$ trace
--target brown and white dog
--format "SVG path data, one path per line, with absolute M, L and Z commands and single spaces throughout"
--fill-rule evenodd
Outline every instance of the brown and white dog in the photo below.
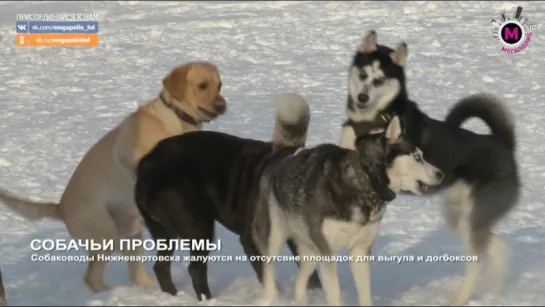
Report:
M 162 139 L 192 131 L 201 130 L 202 123 L 213 119 L 225 113 L 226 109 L 225 99 L 220 95 L 222 83 L 217 66 L 207 62 L 189 62 L 172 70 L 163 80 L 163 88 L 159 96 L 141 106 L 121 123 L 98 141 L 85 155 L 71 177 L 59 203 L 42 203 L 20 198 L 0 188 L 0 201 L 25 218 L 32 221 L 47 217 L 63 221 L 66 225 L 70 236 L 75 239 L 84 239 L 103 242 L 110 239 L 119 244 L 119 239 L 126 238 L 142 239 L 142 228 L 143 224 L 134 200 L 135 169 L 140 159 Z M 83 279 L 89 287 L 96 292 L 101 292 L 109 289 L 102 279 L 106 262 L 99 255 L 109 256 L 113 251 L 103 249 L 98 251 L 88 250 L 89 262 Z M 134 284 L 148 285 L 156 284 L 156 279 L 148 275 L 142 262 L 132 260 L 129 264 L 129 277 Z M 121 251 L 127 256 L 144 255 L 143 246 L 131 251 Z M 118 244 L 114 251 L 119 249 Z

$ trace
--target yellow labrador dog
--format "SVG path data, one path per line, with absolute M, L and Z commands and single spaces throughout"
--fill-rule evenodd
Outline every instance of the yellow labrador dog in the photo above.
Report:
M 120 238 L 129 238 L 142 239 L 142 223 L 134 199 L 135 169 L 140 159 L 161 140 L 168 137 L 192 131 L 201 130 L 202 123 L 213 119 L 225 113 L 226 109 L 226 101 L 220 94 L 222 84 L 217 66 L 206 62 L 190 62 L 176 68 L 163 80 L 163 88 L 159 96 L 141 106 L 95 144 L 85 155 L 71 177 L 59 203 L 40 203 L 17 197 L 0 188 L 0 201 L 19 214 L 29 220 L 38 220 L 44 217 L 48 217 L 64 221 L 71 237 L 75 239 L 86 239 L 95 242 L 105 242 L 102 240 L 113 240 L 118 243 Z M 113 251 L 108 249 L 88 251 L 90 261 L 84 276 L 84 281 L 93 291 L 100 292 L 110 289 L 102 280 L 106 263 L 103 256 L 110 255 Z M 142 262 L 129 262 L 129 273 L 131 281 L 136 284 L 147 285 L 156 284 L 156 279 L 148 275 Z M 143 247 L 130 251 L 122 250 L 126 256 L 144 255 Z M 114 251 L 120 249 L 117 245 Z

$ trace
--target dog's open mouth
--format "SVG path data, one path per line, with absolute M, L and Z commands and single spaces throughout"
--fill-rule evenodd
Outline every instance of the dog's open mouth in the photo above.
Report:
M 223 104 L 219 104 L 215 106 L 215 110 L 217 114 L 221 114 L 220 115 L 225 113 L 226 109 L 226 105 L 224 102 Z
M 428 192 L 428 185 L 419 180 L 417 180 L 419 190 L 424 194 L 427 194 Z
M 212 110 L 200 106 L 198 107 L 201 112 L 210 119 L 213 119 L 225 113 L 227 106 L 224 98 L 222 98 L 217 100 L 211 104 Z
M 204 114 L 204 116 L 208 117 L 209 120 L 214 119 L 225 112 L 225 109 L 220 108 L 222 107 L 216 108 L 214 106 L 214 110 L 212 111 L 206 109 L 201 107 L 198 107 L 200 111 Z

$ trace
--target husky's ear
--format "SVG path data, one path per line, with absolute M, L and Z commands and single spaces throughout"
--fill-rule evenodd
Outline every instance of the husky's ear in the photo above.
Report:
M 372 30 L 371 30 L 364 38 L 362 43 L 359 48 L 359 51 L 362 52 L 366 53 L 370 53 L 377 50 L 377 43 L 376 45 L 377 39 L 377 35 L 376 31 Z
M 386 131 L 385 137 L 387 138 L 389 144 L 393 144 L 397 142 L 401 136 L 402 134 L 402 129 L 400 120 L 398 116 L 395 116 L 391 121 Z
M 408 48 L 406 43 L 405 42 L 401 42 L 397 47 L 394 52 L 393 51 L 390 55 L 393 61 L 393 62 L 402 67 L 404 67 L 405 66 L 408 55 Z

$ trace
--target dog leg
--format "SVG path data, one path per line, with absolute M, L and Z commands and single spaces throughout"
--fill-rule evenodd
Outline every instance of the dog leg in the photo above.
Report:
M 129 273 L 129 277 L 131 281 L 135 284 L 139 285 L 154 286 L 158 284 L 157 280 L 149 275 L 142 261 L 128 261 Z M 122 253 L 126 256 L 131 257 L 143 258 L 141 257 L 144 256 L 144 247 L 140 245 L 138 246 L 132 246 L 135 248 L 123 249 Z M 141 232 L 134 237 L 142 243 L 143 237 Z
M 300 245 L 296 247 L 293 241 L 291 242 L 299 251 L 299 255 L 301 259 L 299 263 L 299 271 L 296 278 L 295 283 L 294 289 L 295 299 L 297 303 L 304 306 L 308 305 L 308 297 L 307 288 L 309 283 L 309 279 L 312 275 L 316 273 L 317 261 L 308 261 L 308 256 L 311 256 L 313 253 L 308 247 Z
M 158 259 L 166 259 L 163 261 L 157 260 L 154 265 L 153 269 L 157 277 L 161 290 L 172 295 L 177 295 L 177 290 L 173 282 L 171 274 L 171 260 L 174 253 L 174 249 L 169 250 L 158 250 L 157 255 Z
M 206 246 L 214 240 L 214 225 L 215 221 L 213 216 L 209 214 L 202 214 L 195 213 L 191 215 L 187 214 L 184 217 L 185 221 L 181 221 L 177 228 L 182 230 L 181 235 L 183 238 L 187 238 L 201 242 L 207 241 L 201 245 Z M 188 272 L 191 277 L 193 286 L 199 301 L 212 299 L 212 295 L 209 287 L 207 275 L 208 266 L 207 259 L 210 252 L 207 248 L 195 248 L 190 251 L 190 257 L 197 260 L 191 262 L 188 267 Z
M 207 262 L 202 260 L 192 261 L 191 262 L 188 268 L 188 271 L 192 279 L 192 283 L 199 301 L 207 300 L 212 298 L 211 292 L 209 288 L 207 276 Z M 191 250 L 190 252 L 191 258 L 198 259 L 207 259 L 209 252 L 208 250 Z
M 490 265 L 487 270 L 487 275 L 490 287 L 491 292 L 497 296 L 501 295 L 503 291 L 510 250 L 506 242 L 497 235 L 495 234 L 491 234 L 488 244 L 488 252 L 490 259 Z
M 102 292 L 110 290 L 110 287 L 105 284 L 103 280 L 104 269 L 107 262 L 104 259 L 112 254 L 113 250 L 88 250 L 89 262 L 86 271 L 84 275 L 84 280 L 87 285 L 95 292 Z
M 480 269 L 480 264 L 477 260 L 476 262 L 470 261 L 465 263 L 465 268 L 464 279 L 461 286 L 455 295 L 451 299 L 449 303 L 450 306 L 460 306 L 468 304 L 469 299 L 472 294 L 476 284 Z M 475 256 L 475 253 L 466 253 L 465 256 Z
M 328 304 L 328 305 L 333 306 L 342 306 L 341 301 L 340 288 L 337 271 L 336 262 L 320 262 L 320 268 L 322 275 L 322 280 L 324 284 L 323 286 Z
M 263 262 L 261 259 L 262 255 L 257 248 L 253 240 L 245 236 L 240 236 L 239 240 L 243 247 L 243 249 L 249 260 L 254 256 L 256 260 L 250 262 L 257 276 L 259 282 L 264 286 L 263 277 Z M 278 282 L 277 287 L 279 288 Z
M 355 149 L 355 145 L 356 137 L 354 129 L 350 126 L 344 126 L 341 131 L 340 142 L 339 140 L 340 147 L 348 149 Z
M 309 281 L 308 282 L 308 289 L 317 289 L 321 288 L 321 284 L 317 271 L 314 271 L 310 277 Z M 291 252 L 294 256 L 300 256 L 298 250 L 297 246 L 294 244 L 293 240 L 289 239 L 287 242 L 289 248 Z M 300 262 L 296 262 L 299 268 L 300 268 Z
M 449 305 L 456 306 L 466 305 L 475 288 L 479 274 L 481 265 L 479 261 L 467 261 L 465 264 L 464 278 L 462 284 L 454 296 L 450 299 Z M 459 232 L 463 250 L 466 257 L 474 257 L 478 256 L 477 248 L 475 246 L 472 230 L 470 229 L 469 222 L 467 217 L 461 217 L 459 225 Z
M 261 255 L 254 242 L 250 235 L 245 234 L 240 236 L 239 240 L 248 259 L 252 257 L 260 257 Z M 255 272 L 259 281 L 259 282 L 263 284 L 263 264 L 261 260 L 257 260 L 255 261 L 250 261 L 251 265 Z
M 452 232 L 457 238 L 461 240 L 462 249 L 466 257 L 477 256 L 478 252 L 475 245 L 474 236 L 471 225 L 471 219 L 473 208 L 473 199 L 471 193 L 471 187 L 462 181 L 457 181 L 451 187 L 446 190 L 445 197 L 445 219 Z M 462 284 L 453 297 L 449 300 L 449 305 L 458 306 L 467 304 L 476 284 L 480 269 L 480 263 L 477 261 L 470 261 L 465 263 L 465 270 Z
M 160 287 L 162 291 L 173 295 L 177 295 L 177 290 L 173 282 L 171 274 L 171 259 L 174 253 L 174 249 L 173 248 L 169 250 L 157 250 L 158 259 L 166 259 L 163 261 L 157 260 L 154 264 L 153 269 L 158 281 Z M 145 211 L 142 216 L 153 239 L 157 242 L 158 239 L 163 239 L 169 242 L 173 238 L 162 225 L 162 224 L 152 218 Z
M 370 261 L 364 261 L 358 262 L 353 260 L 350 264 L 356 287 L 358 295 L 359 306 L 372 306 L 371 286 L 370 275 Z M 370 256 L 370 247 L 360 244 L 352 247 L 349 251 L 349 255 L 356 259 L 363 257 L 363 261 L 369 258 L 365 256 Z
M 267 247 L 268 254 L 266 255 L 275 257 L 279 255 L 287 239 L 283 229 L 280 223 L 280 218 L 275 211 L 273 206 L 271 206 L 270 215 L 270 228 L 267 242 L 268 249 Z M 277 300 L 278 294 L 278 289 L 276 281 L 276 261 L 263 262 L 263 281 L 265 297 L 265 300 L 271 303 Z
M 86 285 L 94 292 L 103 292 L 111 289 L 103 280 L 105 267 L 109 257 L 113 252 L 118 250 L 118 237 L 117 228 L 114 220 L 107 210 L 98 203 L 85 203 L 89 210 L 79 211 L 66 220 L 66 225 L 68 232 L 72 238 L 84 240 L 87 243 L 100 243 L 101 247 L 97 249 L 87 246 L 88 258 L 88 263 L 83 278 Z M 103 245 L 107 242 L 112 242 L 114 246 Z
M 119 246 L 118 250 L 121 250 L 122 254 L 128 258 L 142 258 L 144 255 L 144 248 L 141 244 L 143 239 L 141 230 L 143 226 L 141 221 L 140 214 L 132 209 L 136 208 L 136 204 L 131 204 L 129 203 L 124 205 L 119 204 L 110 206 L 109 211 L 116 225 L 119 237 L 127 239 L 131 242 L 139 241 L 140 244 L 129 244 L 126 248 L 123 246 Z M 141 285 L 146 285 L 153 286 L 157 285 L 157 280 L 149 275 L 148 274 L 142 261 L 136 260 L 132 261 L 128 260 L 129 278 L 134 284 Z M 126 208 L 131 208 L 131 210 L 127 212 Z

